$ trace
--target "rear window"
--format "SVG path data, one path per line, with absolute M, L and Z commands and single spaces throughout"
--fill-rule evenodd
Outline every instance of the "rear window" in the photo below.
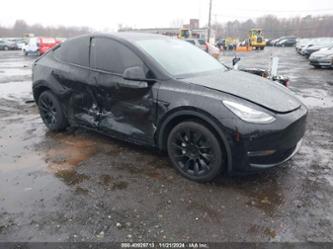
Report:
M 79 37 L 81 38 L 77 38 L 70 40 L 69 40 L 61 44 L 54 52 L 55 57 L 60 60 L 64 62 L 75 64 L 88 67 L 89 65 L 89 51 L 90 37 Z

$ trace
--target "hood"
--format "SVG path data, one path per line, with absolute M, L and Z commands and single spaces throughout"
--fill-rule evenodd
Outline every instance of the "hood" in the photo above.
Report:
M 208 75 L 203 75 L 182 79 L 182 81 L 202 86 L 236 96 L 257 104 L 275 112 L 283 113 L 292 111 L 300 107 L 301 103 L 294 95 L 291 91 L 284 87 L 279 85 L 279 84 L 252 74 L 233 70 L 227 71 L 217 71 Z
M 312 54 L 312 57 L 317 57 L 317 58 L 329 55 L 333 55 L 333 49 L 322 49 Z

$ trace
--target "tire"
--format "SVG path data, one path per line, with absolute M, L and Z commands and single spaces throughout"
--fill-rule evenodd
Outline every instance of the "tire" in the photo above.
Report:
M 63 111 L 63 109 L 59 101 L 55 95 L 50 91 L 45 91 L 39 96 L 38 101 L 38 105 L 40 114 L 43 121 L 47 128 L 52 131 L 60 131 L 65 129 L 68 125 L 68 123 Z
M 185 177 L 191 180 L 199 182 L 209 182 L 222 172 L 224 161 L 224 152 L 216 135 L 208 128 L 203 124 L 193 121 L 186 121 L 181 123 L 180 123 L 173 128 L 169 134 L 167 141 L 167 149 L 169 157 L 174 167 Z
M 4 51 L 8 51 L 9 50 L 8 46 L 5 46 L 4 49 Z
M 319 65 L 312 65 L 317 69 L 321 69 L 321 66 Z

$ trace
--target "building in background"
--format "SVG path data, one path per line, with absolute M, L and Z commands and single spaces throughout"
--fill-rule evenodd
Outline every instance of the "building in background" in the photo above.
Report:
M 190 19 L 189 28 L 192 29 L 199 29 L 199 19 Z
M 172 37 L 177 38 L 181 29 L 189 29 L 191 32 L 191 37 L 193 38 L 197 38 L 207 40 L 208 31 L 207 27 L 200 28 L 199 19 L 190 19 L 189 24 L 186 24 L 181 27 L 177 28 L 154 28 L 136 29 L 125 27 L 127 28 L 119 28 L 118 32 L 131 32 L 148 33 L 164 35 Z M 215 41 L 215 34 L 214 30 L 211 30 L 211 34 L 210 41 L 213 42 Z

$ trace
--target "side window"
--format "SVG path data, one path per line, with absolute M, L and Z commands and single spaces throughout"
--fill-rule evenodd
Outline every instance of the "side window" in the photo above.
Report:
M 54 52 L 56 58 L 60 60 L 65 62 L 77 64 L 83 66 L 89 66 L 89 49 L 90 37 L 82 37 L 67 41 L 61 44 Z
M 91 67 L 118 74 L 122 74 L 126 68 L 136 66 L 140 66 L 144 67 L 143 63 L 139 57 L 127 47 L 114 40 L 106 38 L 95 38 L 92 40 L 91 51 Z

